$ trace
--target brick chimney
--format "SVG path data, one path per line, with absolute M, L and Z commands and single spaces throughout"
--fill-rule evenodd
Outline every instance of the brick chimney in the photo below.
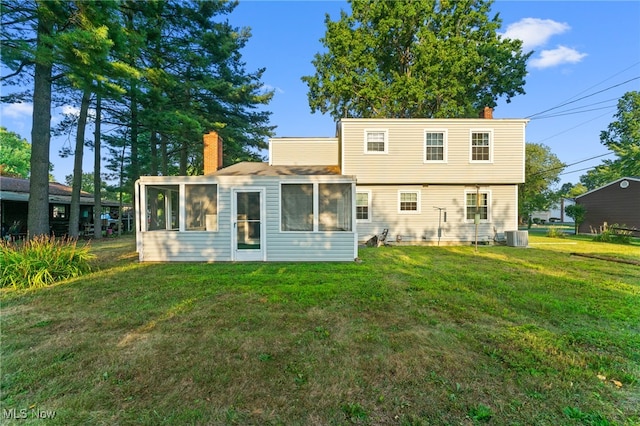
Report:
M 216 131 L 212 131 L 209 133 L 204 135 L 203 139 L 204 143 L 204 173 L 205 175 L 214 173 L 222 167 L 223 163 L 223 152 L 222 137 L 221 139 Z
M 493 109 L 490 107 L 485 107 L 480 111 L 479 116 L 479 118 L 488 119 L 493 119 Z

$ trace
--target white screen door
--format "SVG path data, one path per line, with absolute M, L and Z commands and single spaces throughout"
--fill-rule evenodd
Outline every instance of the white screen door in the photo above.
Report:
M 263 202 L 263 190 L 247 189 L 234 189 L 234 213 L 233 217 L 234 235 L 233 242 L 234 260 L 264 260 L 264 238 L 262 218 L 263 218 L 262 206 Z

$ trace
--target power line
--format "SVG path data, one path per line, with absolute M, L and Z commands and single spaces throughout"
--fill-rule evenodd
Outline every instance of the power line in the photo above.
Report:
M 580 123 L 576 125 L 565 130 L 550 136 L 546 138 L 539 141 L 538 142 L 540 143 L 548 140 L 568 132 L 574 129 L 590 122 L 594 120 L 609 114 L 609 112 L 600 115 L 596 117 Z
M 603 104 L 609 102 L 617 102 L 612 106 L 615 107 L 619 98 L 613 98 L 609 99 L 585 105 L 567 109 L 559 112 L 555 114 L 552 114 L 544 116 L 540 116 L 532 119 L 531 121 L 546 118 L 550 118 L 558 116 L 567 115 L 565 114 L 574 111 L 578 111 L 575 113 L 584 112 L 588 112 L 592 110 L 580 111 L 576 110 L 582 110 L 585 108 Z M 611 109 L 612 104 L 606 107 Z
M 628 83 L 632 81 L 640 79 L 640 76 L 638 76 L 625 81 L 590 94 L 571 101 L 569 101 L 559 105 L 537 113 L 531 115 L 524 118 L 532 118 L 536 116 L 562 107 L 579 101 L 596 95 L 597 94 L 601 93 Z
M 615 108 L 615 105 L 611 106 L 609 106 L 591 109 L 578 111 L 561 113 L 549 115 L 547 116 L 540 116 L 534 119 L 539 119 L 552 118 L 570 115 L 573 115 L 588 112 L 603 110 L 605 109 L 608 110 Z
M 581 160 L 568 164 L 563 164 L 560 166 L 555 167 L 534 173 L 528 176 L 530 177 L 535 176 L 553 171 L 566 168 L 585 162 L 602 157 L 614 154 L 613 152 L 607 152 L 609 153 L 602 154 L 585 159 Z M 569 173 L 573 172 L 564 172 L 558 175 Z M 590 167 L 586 169 L 593 168 Z

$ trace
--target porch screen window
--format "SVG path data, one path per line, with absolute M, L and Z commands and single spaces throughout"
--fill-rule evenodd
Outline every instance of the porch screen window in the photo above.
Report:
M 440 132 L 426 132 L 425 135 L 425 161 L 444 161 L 444 133 Z
M 314 216 L 313 205 L 313 184 L 283 184 L 281 187 L 281 229 L 284 231 L 313 231 L 313 220 Z
M 217 185 L 213 184 L 203 184 L 201 185 L 185 185 L 186 216 L 186 231 L 218 231 L 217 200 Z
M 473 132 L 471 138 L 472 136 L 471 147 L 471 157 L 472 161 L 490 161 L 490 134 L 487 132 Z
M 319 202 L 319 218 L 318 231 L 351 231 L 351 208 L 352 204 L 351 197 L 351 184 L 318 184 Z
M 147 186 L 147 230 L 151 231 L 156 230 L 177 230 L 179 221 L 178 194 L 178 185 L 168 185 L 166 186 Z
M 473 193 L 470 192 L 466 194 L 466 221 L 473 221 L 476 213 L 476 207 L 481 220 L 488 220 L 488 193 L 479 192 L 479 204 L 477 204 L 477 195 L 474 191 Z

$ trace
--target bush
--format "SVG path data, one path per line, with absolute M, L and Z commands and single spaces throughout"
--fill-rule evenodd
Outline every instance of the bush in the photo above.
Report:
M 556 238 L 563 238 L 567 235 L 560 229 L 554 226 L 548 228 L 546 235 L 547 237 Z
M 631 241 L 631 232 L 619 228 L 626 228 L 626 225 L 617 225 L 619 224 L 607 225 L 606 223 L 600 228 L 600 232 L 594 237 L 594 241 L 603 242 L 608 242 L 625 244 L 629 244 Z
M 88 243 L 81 247 L 77 247 L 77 240 L 65 238 L 58 240 L 54 237 L 40 236 L 24 242 L 14 243 L 3 241 L 0 245 L 0 287 L 29 288 L 43 287 L 62 280 L 78 276 L 90 271 L 90 261 L 96 257 L 89 252 Z

